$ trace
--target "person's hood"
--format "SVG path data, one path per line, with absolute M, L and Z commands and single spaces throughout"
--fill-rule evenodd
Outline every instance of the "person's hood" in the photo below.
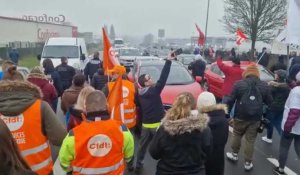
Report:
M 42 74 L 30 73 L 27 78 L 27 80 L 36 85 L 40 87 L 42 87 L 47 84 L 49 83 L 49 81 L 46 76 Z
M 288 87 L 287 83 L 283 82 L 271 81 L 267 83 L 269 84 L 269 85 L 274 87 L 283 88 L 287 88 Z
M 145 87 L 138 89 L 138 91 L 139 95 L 143 95 L 148 91 L 150 87 Z
M 207 127 L 209 120 L 208 116 L 205 114 L 191 113 L 191 115 L 189 117 L 180 119 L 175 121 L 167 119 L 166 116 L 162 121 L 162 125 L 165 131 L 171 135 L 173 136 L 176 135 L 181 135 L 185 133 L 192 133 L 190 132 L 197 130 L 202 131 Z
M 214 111 L 223 110 L 226 114 L 228 113 L 228 109 L 226 105 L 224 104 L 215 104 L 217 105 L 213 105 L 205 106 L 201 107 L 200 111 L 198 112 L 204 113 L 208 113 Z
M 78 118 L 82 119 L 81 118 L 81 114 L 84 112 L 82 110 L 78 109 L 75 108 L 75 106 L 71 106 L 69 109 L 70 114 L 75 117 Z
M 79 86 L 77 86 L 71 85 L 71 87 L 65 90 L 64 93 L 69 94 L 73 94 L 78 95 L 78 93 L 85 87 Z
M 0 113 L 7 116 L 14 116 L 18 115 L 23 112 L 37 100 L 35 99 L 42 99 L 42 94 L 40 88 L 39 88 L 31 83 L 26 81 L 0 81 Z

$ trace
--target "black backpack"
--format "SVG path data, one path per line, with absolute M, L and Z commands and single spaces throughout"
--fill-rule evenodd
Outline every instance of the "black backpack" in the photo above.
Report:
M 254 118 L 261 117 L 263 114 L 263 100 L 262 95 L 260 91 L 256 86 L 256 83 L 253 84 L 247 83 L 249 88 L 247 92 L 243 94 L 240 100 L 237 104 L 237 108 L 238 108 L 241 115 L 248 118 Z

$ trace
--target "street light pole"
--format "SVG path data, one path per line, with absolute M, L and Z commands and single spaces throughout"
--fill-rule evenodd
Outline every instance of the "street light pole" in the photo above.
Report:
M 207 11 L 206 20 L 205 33 L 205 42 L 204 47 L 206 45 L 207 41 L 207 32 L 208 22 L 209 12 L 210 0 L 208 0 Z

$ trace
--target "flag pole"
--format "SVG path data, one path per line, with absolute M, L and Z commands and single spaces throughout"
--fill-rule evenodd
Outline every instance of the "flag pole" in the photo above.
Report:
M 205 38 L 204 47 L 205 47 L 207 40 L 207 34 L 208 20 L 209 12 L 210 0 L 208 0 L 207 11 L 206 20 L 205 33 Z

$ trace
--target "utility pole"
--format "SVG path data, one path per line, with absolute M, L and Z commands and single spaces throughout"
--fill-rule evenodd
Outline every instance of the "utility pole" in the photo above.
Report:
M 208 22 L 209 12 L 210 0 L 208 0 L 207 11 L 206 20 L 205 33 L 205 42 L 204 47 L 206 45 L 207 41 L 207 32 Z

